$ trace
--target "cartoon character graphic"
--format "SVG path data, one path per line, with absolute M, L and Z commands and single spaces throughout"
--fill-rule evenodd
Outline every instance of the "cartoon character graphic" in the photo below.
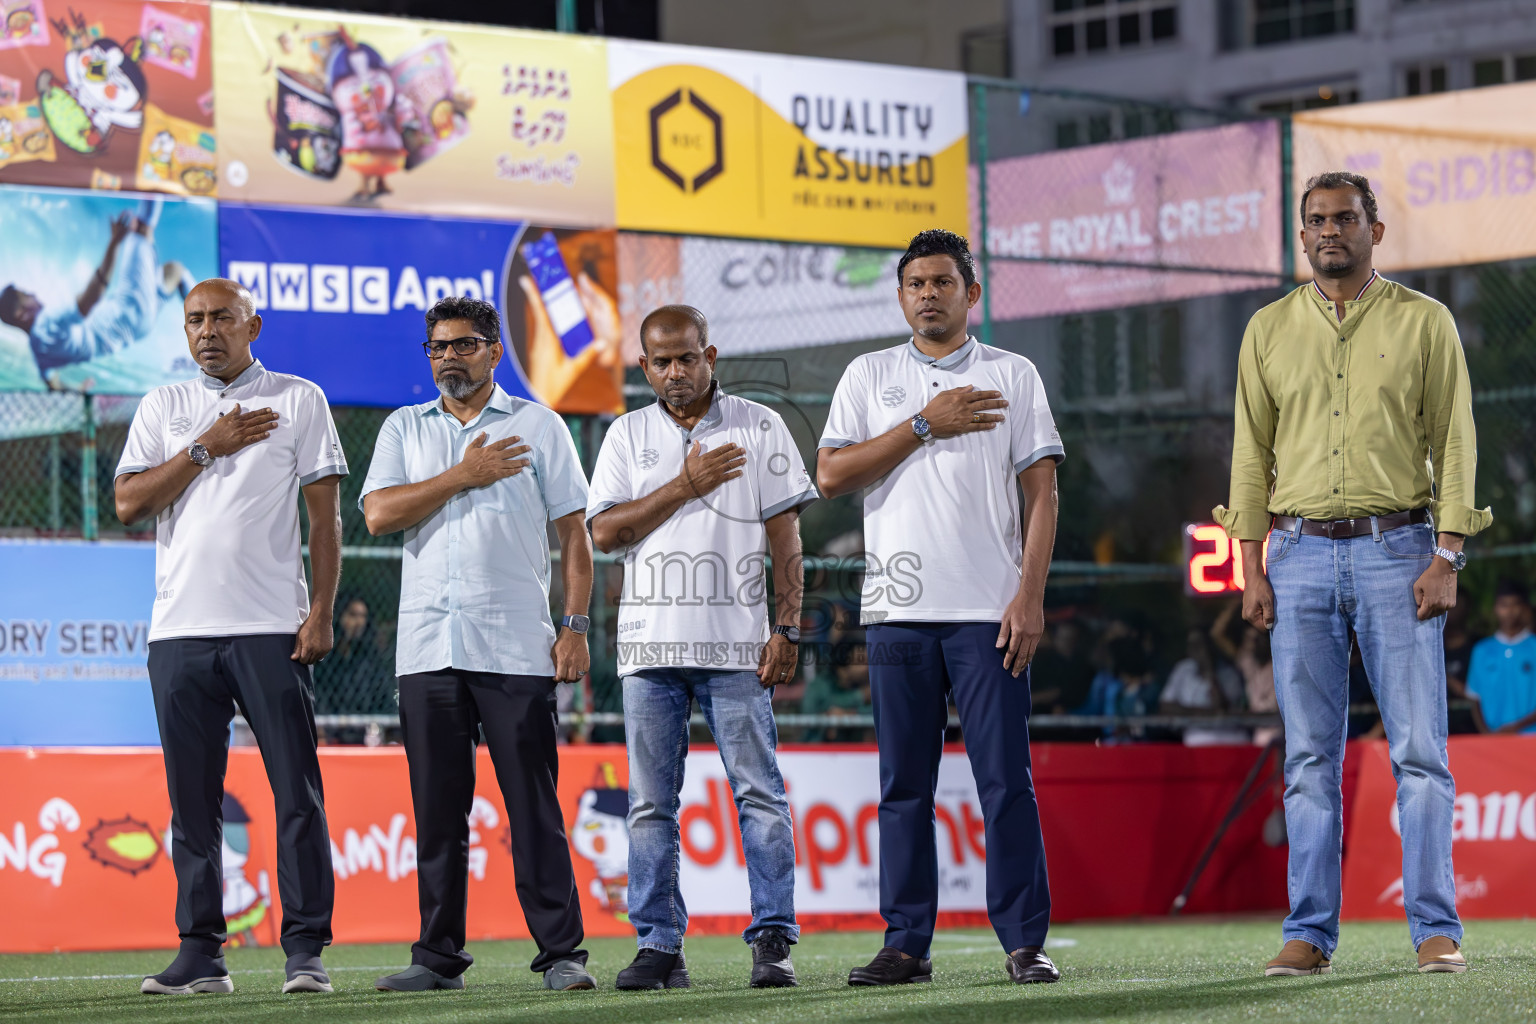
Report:
M 67 38 L 70 47 L 65 56 L 65 81 L 61 84 L 51 70 L 43 69 L 36 82 L 44 117 L 57 139 L 74 151 L 93 157 L 104 150 L 115 130 L 136 131 L 141 128 L 148 83 L 139 62 L 144 48 L 139 37 L 130 38 L 125 45 L 99 35 L 98 26 L 88 26 L 84 18 L 71 9 L 69 22 L 54 19 L 53 26 Z
M 355 42 L 343 31 L 328 60 L 327 81 L 330 95 L 342 118 L 341 153 L 343 164 L 361 176 L 361 188 L 350 198 L 353 203 L 373 203 L 379 196 L 391 194 L 385 179 L 405 167 L 407 152 L 399 128 L 395 106 L 396 89 L 394 79 L 380 54 L 367 44 Z
M 572 827 L 571 842 L 576 853 L 592 863 L 598 876 L 591 882 L 591 893 L 601 906 L 622 919 L 627 919 L 627 896 L 629 837 L 627 825 L 628 790 L 616 787 L 612 764 L 603 764 L 600 769 L 597 784 L 583 792 L 579 798 L 577 815 Z
M 14 133 L 14 127 L 12 121 L 7 117 L 0 116 L 0 159 L 8 159 L 16 152 Z
M 172 161 L 175 154 L 176 144 L 174 136 L 168 131 L 162 130 L 155 135 L 151 141 L 145 168 L 145 176 L 164 181 L 170 181 L 172 177 Z
M 8 12 L 4 20 L 3 29 L 3 37 L 8 40 L 22 40 L 33 34 L 37 26 L 37 16 L 33 7 L 28 4 L 17 7 Z
M 251 846 L 249 828 L 250 818 L 240 802 L 226 791 L 223 798 L 223 814 L 224 818 L 222 850 L 223 910 L 230 941 L 252 946 L 258 945 L 255 929 L 266 918 L 270 903 L 269 881 L 265 871 L 258 872 L 255 885 L 246 875 L 245 867 L 249 859 Z

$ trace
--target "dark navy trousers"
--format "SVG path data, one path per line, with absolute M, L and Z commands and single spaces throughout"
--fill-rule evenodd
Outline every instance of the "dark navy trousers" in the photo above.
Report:
M 988 916 L 1005 951 L 1044 944 L 1049 924 L 1050 904 L 1045 854 L 1032 774 L 1027 728 L 1031 702 L 1028 670 L 1015 679 L 1003 666 L 1003 651 L 995 647 L 1000 625 L 995 622 L 896 622 L 868 626 L 867 637 L 881 787 L 879 808 L 880 898 L 886 944 L 914 957 L 928 957 L 938 910 L 938 863 L 935 829 L 935 796 L 947 714 L 946 692 L 953 691 L 984 817 Z

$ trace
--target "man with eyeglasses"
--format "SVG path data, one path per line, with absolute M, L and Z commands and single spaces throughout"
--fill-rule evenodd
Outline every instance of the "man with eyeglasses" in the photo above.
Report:
M 440 301 L 426 314 L 428 340 L 424 346 L 441 399 L 396 410 L 382 426 L 359 504 L 372 535 L 405 531 L 397 644 L 400 713 L 416 819 L 421 930 L 409 969 L 377 979 L 376 988 L 387 991 L 458 990 L 473 959 L 465 949 L 470 813 L 474 797 L 476 742 L 482 726 L 504 798 L 519 902 L 539 952 L 532 964 L 549 990 L 591 989 L 580 908 L 556 786 L 558 767 L 554 707 L 556 682 L 574 681 L 589 668 L 586 616 L 593 576 L 591 545 L 583 523 L 588 489 L 570 434 L 559 416 L 545 407 L 507 394 L 492 378 L 503 351 L 498 310 L 482 300 L 454 296 Z M 549 561 L 545 525 L 552 522 L 560 540 L 565 615 L 557 632 L 549 611 Z

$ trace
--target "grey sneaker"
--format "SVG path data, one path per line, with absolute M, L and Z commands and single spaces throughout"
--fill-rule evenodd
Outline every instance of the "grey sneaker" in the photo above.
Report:
M 284 994 L 300 992 L 329 993 L 333 992 L 333 987 L 318 955 L 299 953 L 289 957 L 285 965 L 286 980 L 281 990 Z
M 423 965 L 412 965 L 403 971 L 376 979 L 375 990 L 384 991 L 418 992 L 439 989 L 461 990 L 465 987 L 462 976 L 448 977 L 440 975 Z
M 543 972 L 543 985 L 545 989 L 558 991 L 589 990 L 595 989 L 596 983 L 592 975 L 586 971 L 584 964 L 573 959 L 566 959 L 555 962 Z

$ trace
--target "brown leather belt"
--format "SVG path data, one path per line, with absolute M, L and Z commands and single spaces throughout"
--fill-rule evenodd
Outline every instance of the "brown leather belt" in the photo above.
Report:
M 1327 521 L 1301 519 L 1301 534 L 1326 537 L 1330 539 L 1346 539 L 1372 533 L 1372 516 L 1358 518 Z M 1414 510 L 1374 516 L 1378 531 L 1384 532 L 1409 525 L 1431 522 L 1430 510 L 1421 508 Z M 1282 532 L 1294 532 L 1298 521 L 1296 517 L 1277 515 L 1273 517 L 1272 529 Z

